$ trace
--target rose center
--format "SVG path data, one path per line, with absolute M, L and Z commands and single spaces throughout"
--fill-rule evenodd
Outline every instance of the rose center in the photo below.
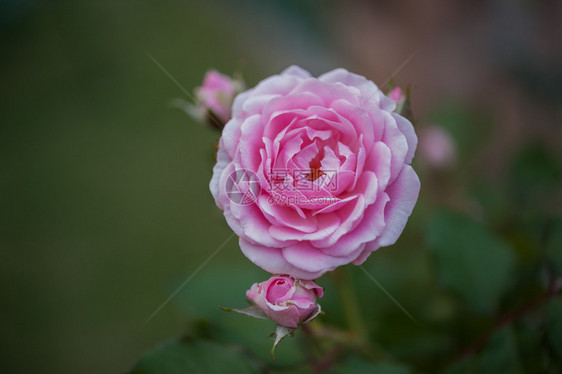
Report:
M 267 291 L 267 300 L 272 303 L 276 303 L 283 302 L 285 297 L 292 287 L 292 284 L 291 284 L 285 280 L 281 279 L 277 279 L 276 281 L 271 284 Z
M 304 176 L 308 179 L 308 180 L 312 182 L 316 180 L 325 174 L 321 169 L 322 166 L 321 161 L 324 157 L 324 149 L 322 148 L 321 147 L 319 151 L 316 155 L 309 163 L 310 172 Z

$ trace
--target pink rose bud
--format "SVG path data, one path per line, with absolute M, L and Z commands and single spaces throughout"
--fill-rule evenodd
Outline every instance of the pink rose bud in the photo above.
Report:
M 432 126 L 424 129 L 420 132 L 419 145 L 420 157 L 424 159 L 430 166 L 441 169 L 447 168 L 452 166 L 455 164 L 456 160 L 457 151 L 455 142 L 451 135 L 445 130 L 437 126 Z
M 284 275 L 280 276 L 274 276 L 262 283 L 256 283 L 246 292 L 246 296 L 251 300 L 272 320 L 280 325 L 291 328 L 296 328 L 298 324 L 310 318 L 319 308 L 316 303 L 316 297 L 323 297 L 323 289 L 317 285 L 314 281 L 296 279 L 290 276 Z
M 196 89 L 196 96 L 201 112 L 201 117 L 209 122 L 213 125 L 222 129 L 225 123 L 229 121 L 231 117 L 231 109 L 234 98 L 239 90 L 242 83 L 213 70 L 206 73 L 202 86 Z
M 395 88 L 391 90 L 388 96 L 393 100 L 398 103 L 399 103 L 405 100 L 405 96 L 401 88 L 399 87 L 395 87 Z

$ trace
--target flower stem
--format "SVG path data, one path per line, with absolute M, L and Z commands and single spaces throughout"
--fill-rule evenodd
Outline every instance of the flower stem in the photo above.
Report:
M 316 357 L 321 354 L 321 350 L 319 346 L 313 330 L 309 326 L 308 324 L 302 324 L 301 328 L 306 338 L 307 343 L 306 346 L 308 352 L 307 356 L 309 357 L 309 361 L 313 364 L 316 360 Z
M 363 319 L 354 286 L 349 266 L 344 266 L 336 269 L 336 281 L 341 302 L 343 306 L 348 327 L 352 331 L 359 341 L 364 342 L 368 341 L 367 329 Z

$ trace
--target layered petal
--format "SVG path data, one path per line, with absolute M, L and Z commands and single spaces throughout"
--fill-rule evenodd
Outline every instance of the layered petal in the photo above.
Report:
M 211 192 L 229 225 L 240 237 L 240 246 L 244 254 L 257 265 L 274 274 L 288 274 L 294 277 L 311 280 L 346 263 L 362 263 L 376 248 L 393 244 L 401 234 L 418 197 L 420 182 L 410 165 L 417 145 L 417 137 L 410 121 L 394 112 L 395 102 L 383 94 L 374 83 L 363 77 L 339 68 L 315 78 L 298 66 L 291 66 L 278 75 L 266 79 L 253 88 L 238 95 L 233 104 L 233 117 L 224 128 L 210 185 Z M 239 170 L 255 175 L 249 180 L 232 181 L 231 174 Z M 241 194 L 252 192 L 259 196 L 239 202 L 232 198 L 234 192 Z M 289 307 L 283 306 L 285 313 L 291 314 Z M 304 306 L 300 301 L 294 305 Z

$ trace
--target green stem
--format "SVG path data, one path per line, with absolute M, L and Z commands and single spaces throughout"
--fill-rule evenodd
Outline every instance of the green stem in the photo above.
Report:
M 313 331 L 308 324 L 301 325 L 301 329 L 305 335 L 307 344 L 305 345 L 307 350 L 308 350 L 307 355 L 311 363 L 316 362 L 318 356 L 321 355 L 321 349 L 318 344 L 318 342 Z
M 367 329 L 363 319 L 358 301 L 357 294 L 354 287 L 352 277 L 349 266 L 344 266 L 336 269 L 336 281 L 341 302 L 344 309 L 346 319 L 348 327 L 357 337 L 359 341 L 364 342 L 368 341 Z

